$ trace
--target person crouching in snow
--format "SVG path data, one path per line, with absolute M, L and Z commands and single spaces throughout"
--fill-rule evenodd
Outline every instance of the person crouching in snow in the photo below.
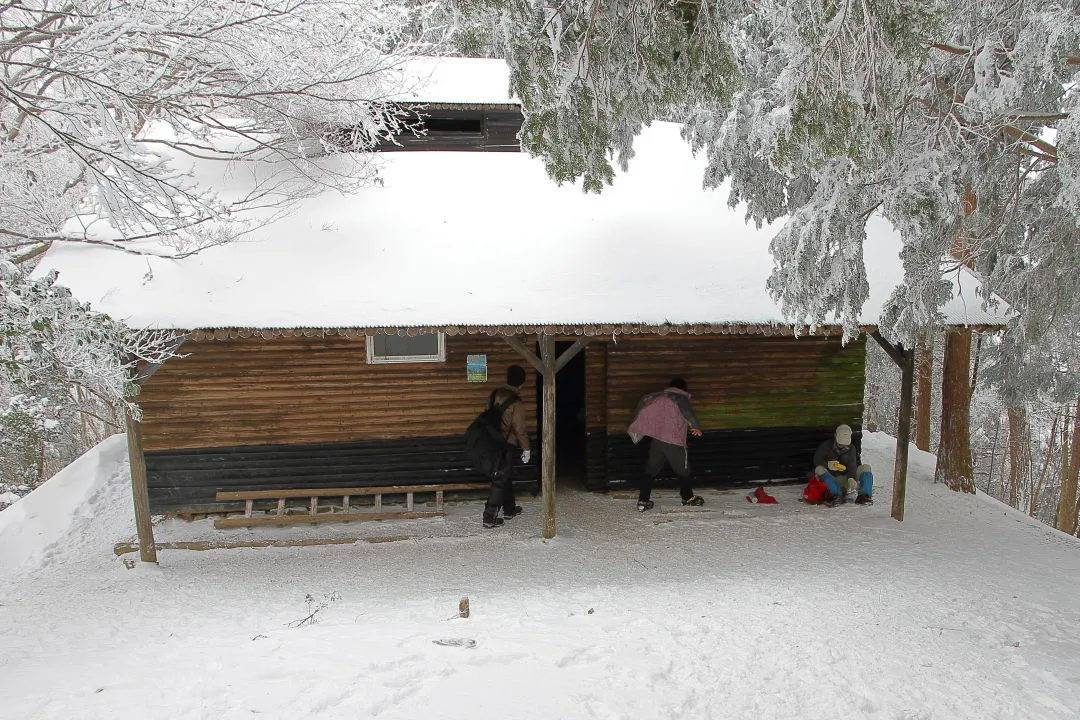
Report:
M 836 502 L 845 502 L 848 495 L 857 493 L 856 504 L 872 504 L 873 478 L 870 465 L 860 464 L 857 450 L 852 443 L 852 430 L 847 424 L 841 424 L 835 429 L 834 437 L 823 442 L 814 454 L 815 474 L 825 483 Z
M 674 377 L 663 391 L 648 394 L 640 400 L 628 432 L 635 444 L 645 437 L 651 438 L 647 463 L 640 487 L 637 509 L 643 512 L 652 508 L 651 491 L 656 479 L 666 462 L 680 479 L 680 494 L 683 505 L 701 506 L 705 500 L 694 494 L 687 449 L 687 428 L 693 436 L 701 437 L 700 425 L 693 411 L 686 382 L 680 377 Z

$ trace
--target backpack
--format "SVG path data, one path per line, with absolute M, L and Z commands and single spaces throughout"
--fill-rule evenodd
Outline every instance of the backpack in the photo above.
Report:
M 802 494 L 804 501 L 809 504 L 817 504 L 831 499 L 831 493 L 827 485 L 818 477 L 816 473 L 811 473 L 809 477 L 808 483 Z
M 488 402 L 488 407 L 473 420 L 465 431 L 465 455 L 477 471 L 489 477 L 493 476 L 500 466 L 509 444 L 503 436 L 501 428 L 503 414 L 506 408 L 516 402 L 520 401 L 520 397 L 515 394 L 498 405 L 494 405 L 495 391 L 493 391 Z

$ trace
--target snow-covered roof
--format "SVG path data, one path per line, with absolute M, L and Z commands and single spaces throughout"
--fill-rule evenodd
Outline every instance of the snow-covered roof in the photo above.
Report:
M 396 85 L 406 90 L 392 95 L 390 99 L 402 102 L 472 104 L 520 104 L 518 99 L 511 97 L 509 90 L 509 68 L 503 60 L 437 57 L 413 57 L 393 72 L 400 73 L 400 80 Z
M 541 161 L 519 153 L 449 152 L 405 152 L 385 155 L 381 184 L 345 196 L 331 191 L 302 202 L 296 212 L 250 233 L 242 241 L 209 249 L 183 260 L 139 256 L 79 243 L 55 243 L 35 272 L 53 269 L 78 298 L 132 326 L 181 329 L 230 328 L 362 328 L 471 325 L 686 324 L 787 324 L 764 286 L 773 262 L 767 247 L 775 228 L 757 229 L 726 204 L 727 191 L 701 188 L 704 159 L 694 157 L 674 124 L 656 123 L 640 136 L 630 168 L 599 196 L 549 181 Z M 864 256 L 872 290 L 859 322 L 876 325 L 884 302 L 902 278 L 899 237 L 883 219 L 870 222 Z M 966 274 L 944 312 L 949 323 L 1002 324 L 1002 316 L 984 311 L 975 293 L 977 279 Z M 230 168 L 232 184 L 239 182 L 240 168 Z

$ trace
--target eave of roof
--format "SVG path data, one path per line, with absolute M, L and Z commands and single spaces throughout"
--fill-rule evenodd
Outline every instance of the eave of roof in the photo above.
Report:
M 495 337 L 548 334 L 556 336 L 615 337 L 630 335 L 660 335 L 702 336 L 706 335 L 788 337 L 810 336 L 841 337 L 844 329 L 838 325 L 822 325 L 813 329 L 782 324 L 608 324 L 480 325 L 440 325 L 436 326 L 320 328 L 314 327 L 280 328 L 205 328 L 175 331 L 194 340 L 216 340 L 337 337 L 348 339 L 355 339 L 378 334 L 412 336 L 429 333 L 443 333 L 449 336 L 480 335 Z M 1003 325 L 991 324 L 965 325 L 974 332 L 994 332 L 1004 329 Z M 860 331 L 868 334 L 878 329 L 877 325 L 862 325 Z

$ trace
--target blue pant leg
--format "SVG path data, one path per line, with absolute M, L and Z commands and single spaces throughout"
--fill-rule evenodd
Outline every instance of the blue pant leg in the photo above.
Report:
M 872 496 L 873 492 L 873 476 L 871 471 L 864 471 L 859 478 L 859 487 L 858 492 L 862 495 Z
M 843 494 L 838 484 L 832 476 L 827 472 L 820 476 L 822 481 L 827 485 L 832 497 L 839 497 Z

